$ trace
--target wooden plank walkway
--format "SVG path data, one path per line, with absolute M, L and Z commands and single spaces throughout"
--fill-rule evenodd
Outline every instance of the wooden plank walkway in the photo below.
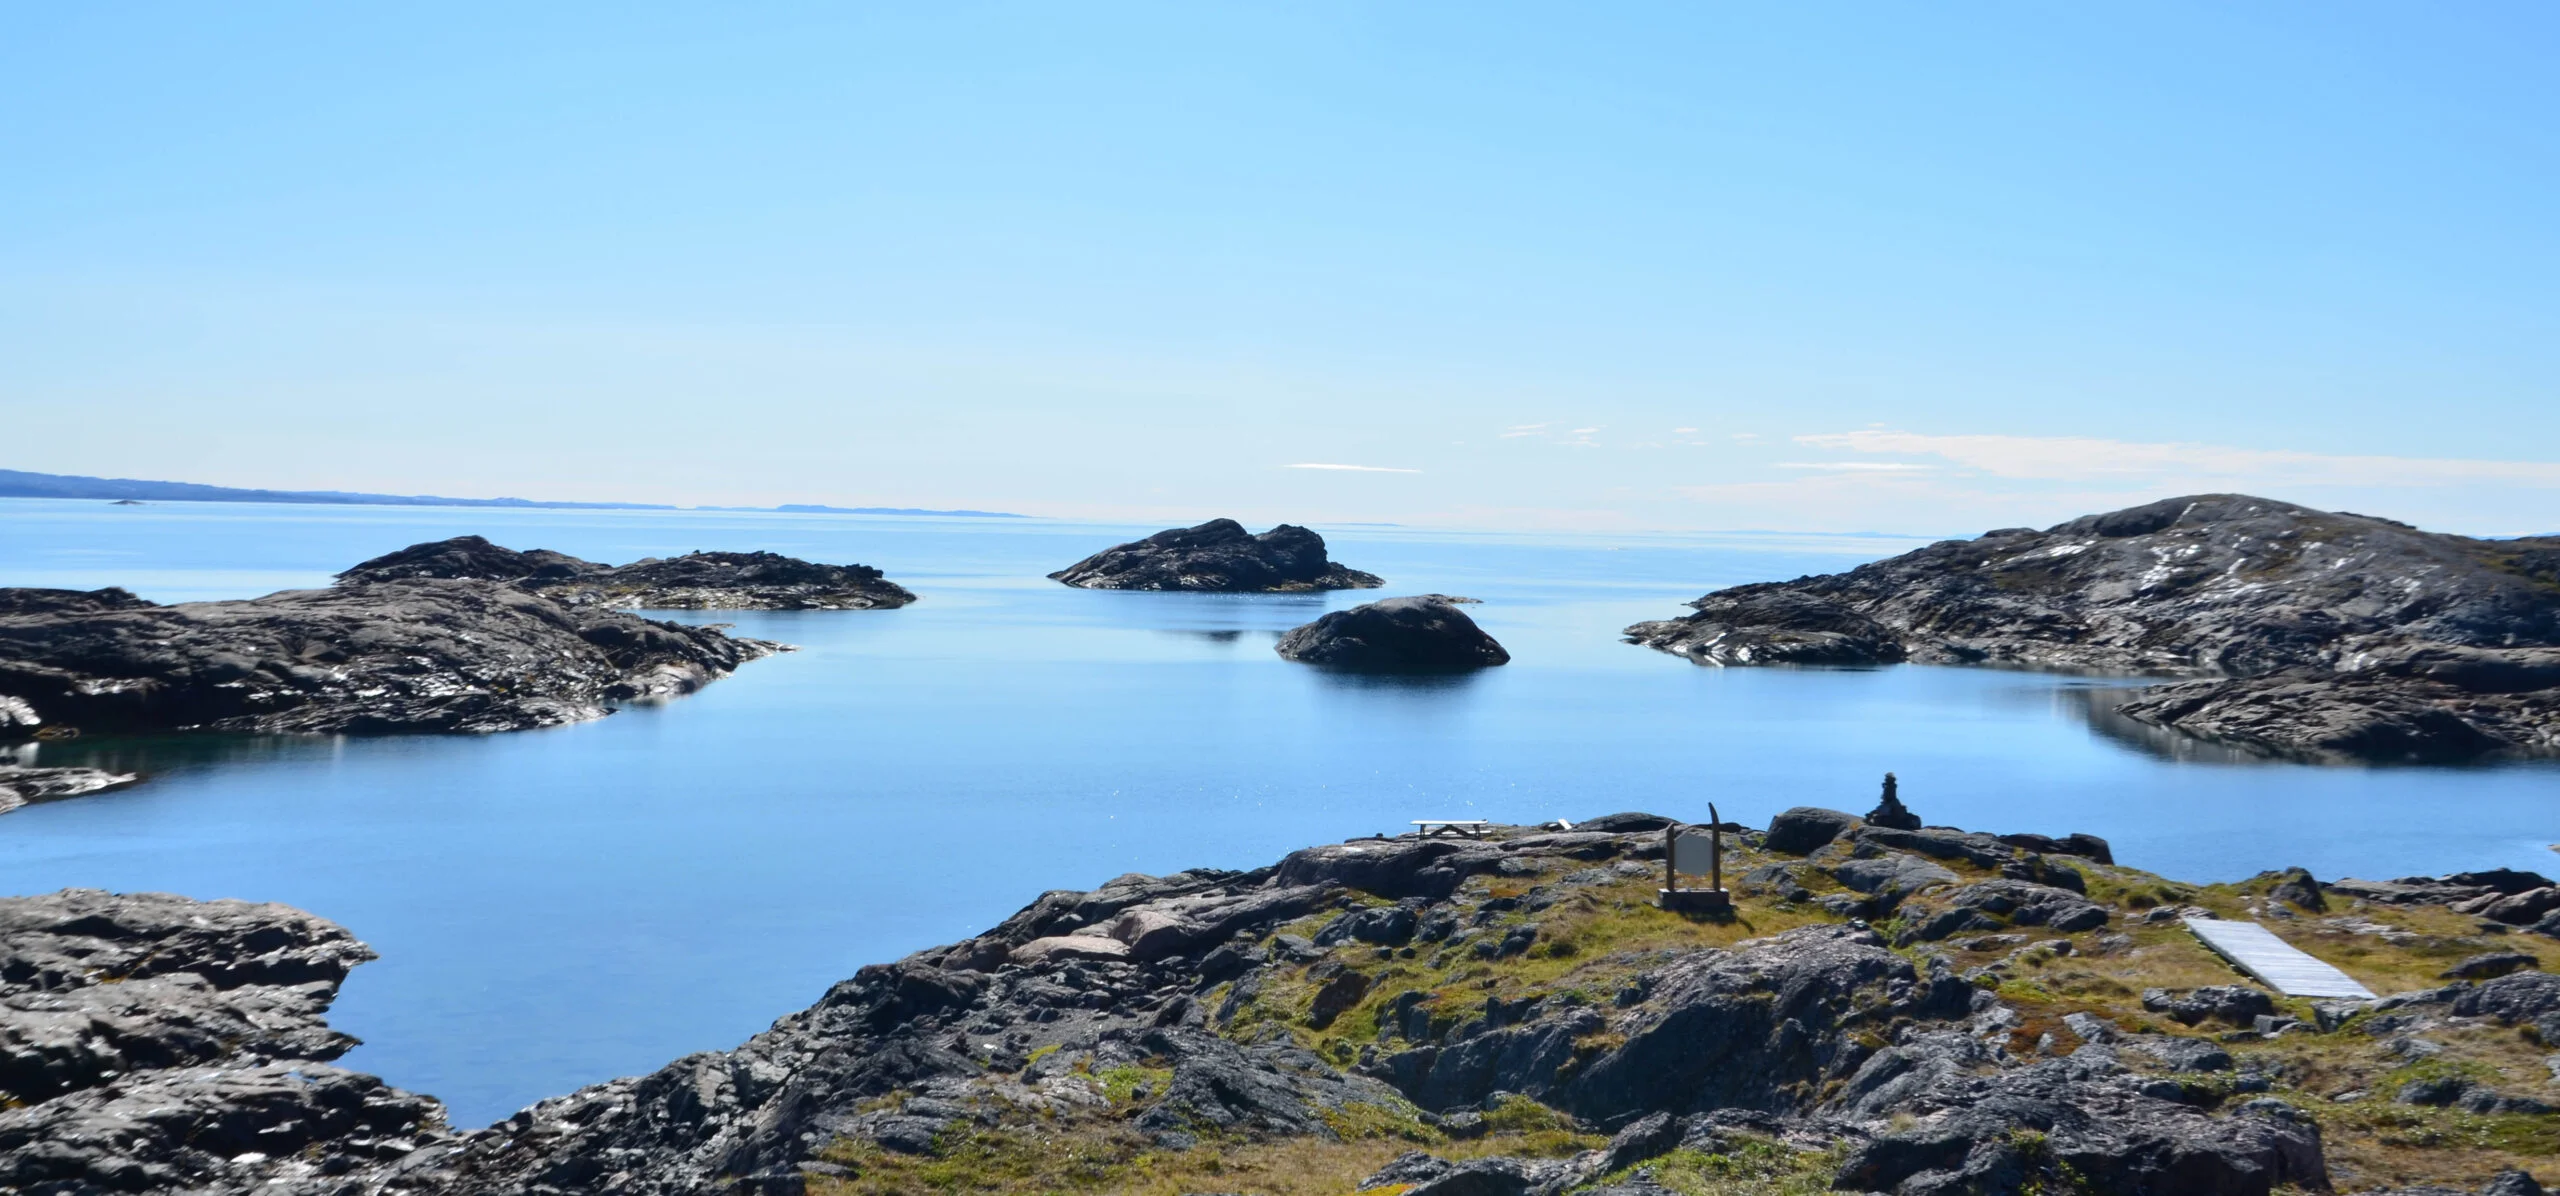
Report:
M 2295 948 L 2258 923 L 2187 916 L 2183 923 L 2204 943 L 2253 978 L 2287 996 L 2373 1000 L 2377 995 L 2333 966 Z

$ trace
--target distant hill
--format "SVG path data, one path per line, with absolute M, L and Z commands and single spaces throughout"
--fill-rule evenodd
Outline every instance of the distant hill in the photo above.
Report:
M 807 504 L 785 504 L 770 509 L 775 511 L 789 513 L 842 513 L 878 515 L 1011 518 L 1030 518 L 1022 514 L 962 509 L 947 510 L 887 507 L 865 507 L 847 508 Z
M 238 488 L 192 483 L 49 474 L 0 469 L 0 496 L 135 502 L 171 501 L 579 509 L 643 510 L 682 510 L 669 504 L 550 501 L 505 497 L 484 499 L 335 491 L 291 491 Z M 724 510 L 1018 518 L 1026 516 L 998 512 L 901 508 L 844 508 L 793 503 L 775 508 L 707 508 Z

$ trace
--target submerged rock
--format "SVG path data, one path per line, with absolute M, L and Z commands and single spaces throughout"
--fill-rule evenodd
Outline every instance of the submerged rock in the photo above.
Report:
M 2490 541 L 2421 531 L 2390 521 L 2226 493 L 2178 498 L 2070 521 L 2046 530 L 2008 529 L 1938 544 L 1839 574 L 1735 587 L 1698 598 L 1690 616 L 1629 626 L 1628 640 L 1711 665 L 1945 663 L 2181 674 L 2202 679 L 2143 692 L 2115 708 L 2127 717 L 2265 754 L 2320 760 L 2460 760 L 2495 753 L 2560 753 L 2560 536 Z
M 337 576 L 342 584 L 422 578 L 463 578 L 517 583 L 561 602 L 641 609 L 804 610 L 894 609 L 914 602 L 916 596 L 869 566 L 820 564 L 769 552 L 696 552 L 673 558 L 649 558 L 623 566 L 609 566 L 547 550 L 518 551 L 498 546 L 477 535 L 466 535 L 412 546 L 359 564 Z
M 1191 528 L 1171 529 L 1105 550 L 1047 576 L 1069 585 L 1093 589 L 1228 592 L 1300 592 L 1378 587 L 1384 583 L 1379 577 L 1331 562 L 1321 536 L 1305 527 L 1283 524 L 1256 536 L 1234 520 L 1221 518 Z
M 1387 599 L 1328 614 L 1284 634 L 1274 647 L 1281 656 L 1292 660 L 1366 671 L 1397 672 L 1457 671 L 1506 664 L 1511 656 L 1459 608 L 1428 596 Z
M 86 767 L 46 767 L 0 764 L 0 814 L 34 802 L 81 796 L 134 783 L 140 776 Z

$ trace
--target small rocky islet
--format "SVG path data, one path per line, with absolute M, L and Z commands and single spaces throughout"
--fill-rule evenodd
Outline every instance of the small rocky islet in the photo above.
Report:
M 362 563 L 338 575 L 341 585 L 429 578 L 510 582 L 564 603 L 636 609 L 729 610 L 890 610 L 913 603 L 917 597 L 870 566 L 820 564 L 769 552 L 695 552 L 672 558 L 649 558 L 622 566 L 608 566 L 548 550 L 515 551 L 469 535 L 415 545 Z
M 1447 596 L 1437 594 L 1386 599 L 1329 613 L 1281 635 L 1274 650 L 1285 659 L 1355 671 L 1417 673 L 1456 672 L 1507 664 L 1510 654 Z
M 1986 665 L 2192 678 L 2139 691 L 2113 709 L 2138 721 L 2257 753 L 2316 761 L 2451 761 L 2560 752 L 2560 535 L 2494 541 L 2422 531 L 2397 521 L 2220 493 L 2169 499 L 2034 530 L 2016 527 L 1934 545 L 1842 573 L 1722 589 L 1694 601 L 1695 614 L 1627 627 L 1628 640 L 1709 665 L 1874 665 L 1904 662 Z
M 1723 920 L 1658 909 L 1668 817 L 1630 813 L 1463 839 L 1402 836 L 1309 847 L 1261 869 L 1122 876 L 1091 892 L 1051 891 L 983 935 L 865 969 L 743 1045 L 538 1103 L 482 1131 L 449 1127 L 436 1103 L 328 1063 L 350 1043 L 320 1019 L 348 969 L 372 955 L 340 927 L 287 907 L 79 890 L 0 903 L 0 1188 L 24 1192 L 345 1194 L 1101 1192 L 1380 1192 L 1416 1196 L 1710 1196 L 1810 1192 L 2262 1196 L 2281 1191 L 2528 1194 L 2560 1144 L 2551 1044 L 2560 1044 L 2560 917 L 2560 889 L 2521 871 L 2322 884 L 2296 868 L 2226 885 L 2186 885 L 2118 864 L 2103 839 L 1887 825 L 1802 806 L 1727 839 L 1735 909 Z M 2253 918 L 2391 996 L 2372 1002 L 2290 1000 L 2245 983 L 2181 927 L 2182 914 Z
M 1283 523 L 1257 536 L 1233 519 L 1220 518 L 1189 528 L 1168 529 L 1139 540 L 1108 548 L 1047 576 L 1068 585 L 1087 589 L 1254 593 L 1291 593 L 1380 587 L 1382 578 L 1331 561 L 1322 536 L 1307 528 Z

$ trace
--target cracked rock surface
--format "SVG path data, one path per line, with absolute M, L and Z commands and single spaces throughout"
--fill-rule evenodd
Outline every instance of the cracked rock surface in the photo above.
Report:
M 337 1177 L 389 1167 L 444 1137 L 442 1109 L 437 1103 L 328 1064 L 356 1042 L 326 1026 L 324 1015 L 348 970 L 374 954 L 334 923 L 279 905 L 70 889 L 46 896 L 0 898 L 0 1098 L 0 1191 L 57 1196 L 105 1192 L 250 1191 L 285 1193 L 351 1190 Z

